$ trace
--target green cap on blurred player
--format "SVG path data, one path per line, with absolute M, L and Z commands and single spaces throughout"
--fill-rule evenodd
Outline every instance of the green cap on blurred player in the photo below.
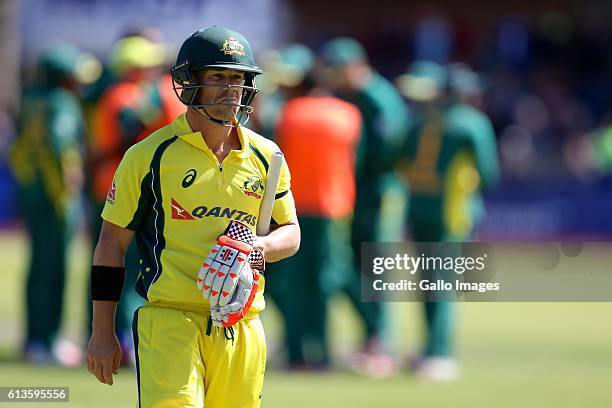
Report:
M 82 52 L 79 48 L 67 43 L 59 43 L 51 46 L 47 47 L 40 57 L 39 62 L 39 66 L 44 79 L 49 84 L 55 84 L 67 78 L 71 78 L 82 83 L 90 83 L 96 80 L 99 76 L 101 72 L 101 67 L 100 63 L 92 54 Z
M 269 50 L 262 55 L 260 59 L 265 70 L 264 78 L 264 84 L 268 90 L 274 89 L 279 86 L 293 87 L 299 85 L 313 68 L 315 61 L 315 54 L 306 46 L 299 43 L 292 43 L 279 51 L 275 50 Z
M 430 101 L 440 96 L 445 88 L 447 80 L 447 73 L 445 67 L 437 63 L 430 61 L 417 61 L 410 66 L 408 72 L 400 76 L 396 80 L 396 84 L 401 92 L 406 98 L 417 101 Z
M 324 45 L 321 53 L 322 57 L 327 64 L 335 66 L 340 66 L 350 64 L 356 62 L 367 62 L 367 55 L 365 50 L 361 44 L 353 38 L 347 37 L 338 37 L 327 42 Z

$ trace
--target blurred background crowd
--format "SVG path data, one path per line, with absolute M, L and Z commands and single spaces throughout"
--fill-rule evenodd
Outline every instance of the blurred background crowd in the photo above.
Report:
M 345 361 L 351 369 L 371 376 L 387 376 L 400 364 L 385 351 L 385 330 L 393 322 L 382 304 L 360 302 L 359 249 L 361 242 L 411 240 L 415 242 L 536 239 L 609 239 L 612 232 L 612 145 L 612 9 L 605 1 L 519 2 L 473 7 L 448 1 L 428 2 L 427 7 L 412 2 L 341 0 L 335 2 L 266 0 L 261 2 L 129 1 L 118 14 L 118 1 L 72 0 L 18 1 L 0 1 L 0 70 L 0 224 L 4 229 L 26 228 L 31 244 L 31 260 L 24 285 L 26 312 L 21 355 L 28 361 L 78 364 L 81 345 L 57 343 L 65 279 L 67 245 L 76 232 L 85 230 L 94 244 L 100 227 L 99 215 L 116 167 L 126 149 L 185 110 L 174 94 L 168 73 L 181 40 L 203 25 L 224 24 L 246 34 L 264 71 L 249 127 L 278 143 L 286 154 L 303 233 L 302 248 L 296 257 L 268 268 L 266 292 L 284 317 L 284 365 L 294 370 L 325 370 L 330 366 L 326 320 L 329 298 L 343 291 L 364 323 L 363 345 Z M 440 302 L 423 305 L 426 337 L 410 363 L 414 373 L 431 380 L 452 380 L 459 374 L 453 346 L 454 305 Z M 132 288 L 139 267 L 134 247 L 126 260 L 128 275 L 116 328 L 125 349 L 129 350 L 131 315 L 140 302 Z M 287 299 L 288 287 L 302 287 L 298 294 Z

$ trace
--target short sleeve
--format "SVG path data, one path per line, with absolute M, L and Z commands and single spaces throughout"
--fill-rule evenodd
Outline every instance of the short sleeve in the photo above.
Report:
M 282 164 L 278 187 L 272 214 L 272 222 L 278 224 L 283 224 L 287 223 L 296 217 L 296 212 L 294 200 L 291 191 L 291 175 L 286 160 L 283 159 L 283 164 Z
M 147 185 L 147 179 L 151 177 L 148 171 L 148 166 L 142 164 L 133 148 L 129 149 L 124 156 L 117 169 L 107 195 L 105 205 L 101 215 L 103 219 L 123 228 L 127 228 L 136 231 L 139 226 L 149 205 L 149 189 L 150 183 Z

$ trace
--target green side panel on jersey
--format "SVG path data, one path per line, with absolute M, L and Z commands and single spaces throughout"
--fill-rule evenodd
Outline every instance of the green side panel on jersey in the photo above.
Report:
M 266 174 L 269 168 L 269 164 L 267 160 L 260 150 L 255 147 L 254 145 L 250 144 L 249 143 L 249 147 L 262 163 L 265 169 L 266 172 Z
M 150 193 L 150 189 L 152 184 L 152 173 L 150 172 L 146 174 L 141 183 L 140 191 L 140 195 L 137 208 L 132 219 L 126 228 L 135 231 L 137 231 L 142 223 L 144 218 L 147 214 L 152 198 Z
M 149 172 L 141 184 L 141 195 L 138 207 L 130 226 L 138 226 L 136 237 L 139 251 L 142 261 L 141 270 L 136 283 L 136 291 L 148 301 L 147 294 L 149 288 L 161 275 L 163 271 L 161 260 L 161 255 L 165 247 L 164 227 L 165 223 L 164 219 L 163 200 L 161 191 L 160 170 L 161 161 L 165 151 L 179 136 L 175 136 L 166 140 L 157 147 L 152 159 Z M 138 218 L 142 219 L 138 223 Z

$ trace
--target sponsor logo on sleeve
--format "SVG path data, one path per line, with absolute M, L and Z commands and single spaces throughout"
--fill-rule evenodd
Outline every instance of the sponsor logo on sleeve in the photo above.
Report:
M 107 195 L 106 200 L 109 204 L 114 205 L 115 201 L 116 193 L 116 186 L 114 180 L 113 181 L 108 191 Z

